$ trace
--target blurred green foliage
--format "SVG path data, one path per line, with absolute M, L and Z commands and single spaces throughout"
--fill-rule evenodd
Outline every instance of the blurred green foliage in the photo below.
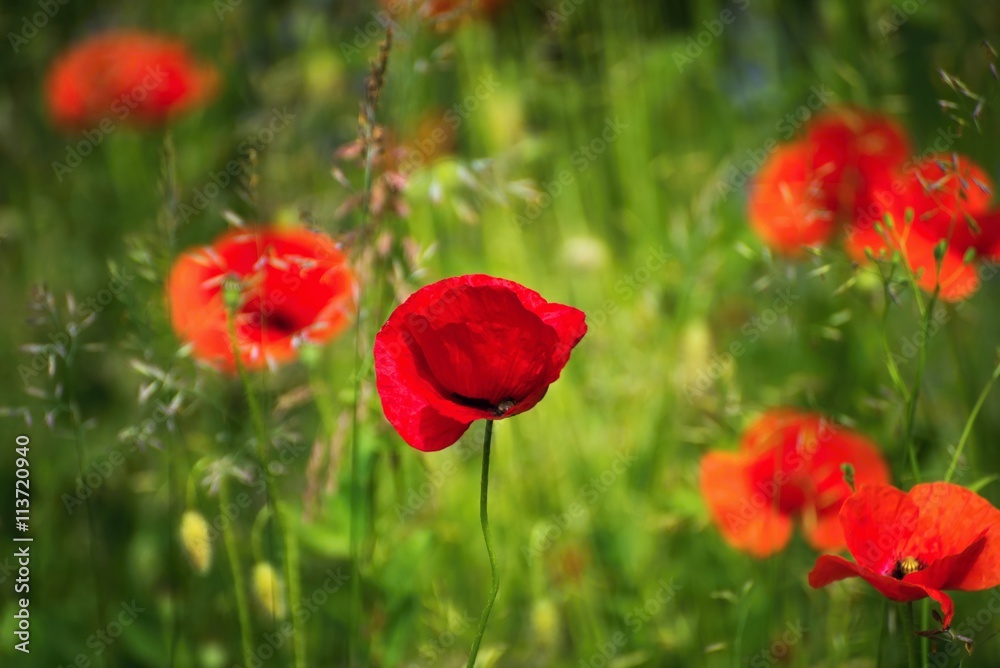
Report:
M 384 219 L 382 231 L 416 243 L 417 264 L 370 277 L 360 333 L 365 351 L 395 297 L 389 288 L 474 271 L 509 277 L 587 312 L 591 330 L 538 408 L 496 427 L 490 519 L 503 573 L 500 594 L 484 643 L 484 666 L 873 666 L 883 602 L 873 590 L 856 582 L 813 592 L 804 579 L 815 555 L 798 539 L 780 556 L 758 562 L 727 547 L 711 524 L 697 492 L 697 459 L 709 448 L 733 448 L 744 423 L 764 407 L 787 404 L 817 409 L 865 431 L 884 446 L 900 485 L 911 485 L 899 443 L 901 408 L 884 367 L 881 285 L 835 249 L 798 263 L 772 258 L 745 225 L 743 184 L 769 139 L 788 140 L 813 93 L 895 114 L 925 151 L 973 110 L 942 111 L 937 100 L 961 101 L 937 73 L 948 71 L 990 100 L 977 129 L 969 126 L 948 144 L 1000 175 L 1000 116 L 985 38 L 997 43 L 1000 4 L 970 1 L 667 2 L 515 1 L 495 18 L 441 31 L 412 16 L 399 18 L 379 120 L 396 137 L 415 138 L 422 118 L 438 109 L 455 138 L 453 153 L 415 172 L 407 188 L 408 217 Z M 348 240 L 358 214 L 338 215 L 351 192 L 330 176 L 336 163 L 358 189 L 361 171 L 334 159 L 336 149 L 354 140 L 368 62 L 383 34 L 376 7 L 363 3 L 234 1 L 154 3 L 11 1 L 0 12 L 0 32 L 22 34 L 44 5 L 56 8 L 31 38 L 0 58 L 0 335 L 0 407 L 30 410 L 31 427 L 17 414 L 0 421 L 0 444 L 12 451 L 16 433 L 32 436 L 32 654 L 14 653 L 11 560 L 1 561 L 0 664 L 18 666 L 241 666 L 236 603 L 222 539 L 213 540 L 213 564 L 205 577 L 192 573 L 178 541 L 180 513 L 194 507 L 212 523 L 226 514 L 217 495 L 200 484 L 205 475 L 252 461 L 253 439 L 241 386 L 181 359 L 164 311 L 162 283 L 172 259 L 187 246 L 209 242 L 226 228 L 227 209 L 249 221 L 305 221 Z M 368 362 L 361 367 L 366 417 L 358 426 L 356 467 L 350 466 L 350 409 L 355 396 L 352 334 L 294 366 L 254 378 L 276 441 L 290 455 L 278 481 L 301 546 L 303 597 L 327 591 L 305 621 L 310 666 L 404 666 L 463 666 L 490 578 L 478 522 L 479 428 L 450 450 L 427 456 L 407 448 L 381 419 Z M 161 131 L 114 130 L 60 180 L 54 170 L 82 140 L 53 130 L 44 110 L 43 81 L 50 62 L 73 41 L 106 27 L 139 27 L 180 36 L 221 71 L 223 86 L 214 103 Z M 916 427 L 925 478 L 941 478 L 970 409 L 994 364 L 1000 290 L 989 282 L 967 305 L 947 307 L 948 325 L 933 337 Z M 66 295 L 86 304 L 117 277 L 127 285 L 99 313 L 69 364 L 20 349 L 29 342 L 48 346 L 66 324 Z M 966 485 L 999 472 L 1000 397 L 989 398 L 956 481 Z M 209 198 L 205 188 L 279 112 L 291 120 L 258 148 L 252 197 L 235 179 Z M 230 492 L 251 499 L 233 518 L 249 579 L 254 519 L 264 503 L 252 484 L 234 482 Z M 903 351 L 917 327 L 912 295 L 903 295 L 885 323 L 891 350 Z M 50 289 L 61 315 L 31 324 L 33 285 Z M 6 546 L 14 478 L 12 453 L 0 459 Z M 132 601 L 142 609 L 110 645 L 98 638 Z M 984 594 L 957 594 L 956 623 L 987 608 Z M 963 666 L 997 666 L 1000 642 L 982 642 Z M 254 606 L 254 647 L 265 645 L 280 626 Z M 183 406 L 170 431 L 155 412 L 180 392 Z M 265 525 L 258 560 L 285 557 Z M 154 422 L 156 444 L 130 442 L 128 429 Z M 903 662 L 896 617 L 884 666 Z M 768 310 L 782 293 L 794 304 L 786 315 L 769 319 Z M 351 565 L 351 496 L 361 562 Z M 266 665 L 289 665 L 287 642 Z M 171 374 L 169 382 L 147 387 L 156 369 Z M 621 475 L 610 467 L 622 456 L 631 463 Z M 991 615 L 982 640 L 999 627 Z M 995 485 L 981 491 L 997 503 Z

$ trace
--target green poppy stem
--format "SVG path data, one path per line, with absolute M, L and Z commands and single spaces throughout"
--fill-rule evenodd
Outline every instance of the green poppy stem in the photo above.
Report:
M 902 614 L 904 639 L 907 646 L 908 668 L 918 668 L 917 652 L 918 640 L 915 631 L 914 612 L 913 601 L 902 604 Z
M 240 558 L 239 543 L 232 522 L 225 522 L 223 528 L 223 536 L 233 581 L 237 615 L 239 624 L 243 661 L 246 666 L 250 665 L 254 658 L 250 610 L 247 599 L 245 583 Z M 222 480 L 219 487 L 219 499 L 220 509 L 231 507 L 232 502 L 228 487 L 228 481 Z
M 468 662 L 466 668 L 474 668 L 480 646 L 490 614 L 499 590 L 499 573 L 490 531 L 487 510 L 490 454 L 493 424 L 493 420 L 488 420 L 486 424 L 483 449 L 483 459 L 481 479 L 480 516 L 482 528 L 491 567 L 492 583 L 488 601 L 479 620 L 477 635 L 473 643 Z
M 876 656 L 876 668 L 882 668 L 883 664 L 883 660 L 884 640 L 886 632 L 888 619 L 889 605 L 888 599 L 884 599 L 883 604 Z

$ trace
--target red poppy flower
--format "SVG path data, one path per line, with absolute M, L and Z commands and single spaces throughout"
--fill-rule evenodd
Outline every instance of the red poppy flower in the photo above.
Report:
M 258 369 L 294 359 L 302 343 L 322 343 L 330 340 L 345 328 L 355 311 L 355 282 L 344 255 L 333 240 L 322 234 L 303 229 L 237 230 L 226 233 L 212 245 L 184 252 L 174 263 L 167 283 L 167 294 L 173 326 L 179 337 L 191 345 L 194 357 L 230 373 L 236 369 L 223 286 L 227 279 L 238 280 L 241 293 L 233 324 L 241 360 L 247 369 Z
M 833 168 L 816 169 L 813 160 L 813 147 L 804 141 L 780 146 L 769 158 L 754 181 L 748 206 L 748 213 L 751 226 L 765 243 L 781 253 L 793 256 L 802 254 L 804 247 L 825 245 L 834 234 L 837 217 L 837 195 Z
M 971 249 L 980 257 L 1000 258 L 1000 211 L 987 211 L 992 191 L 992 182 L 980 167 L 966 157 L 942 154 L 928 157 L 910 166 L 874 193 L 869 211 L 850 229 L 847 241 L 847 251 L 859 261 L 865 258 L 868 247 L 876 257 L 885 257 L 898 250 L 913 272 L 918 275 L 917 283 L 930 293 L 937 287 L 942 298 L 951 301 L 963 300 L 977 290 L 979 281 L 976 264 L 965 262 L 966 253 Z M 874 222 L 883 222 L 888 215 L 894 225 L 880 233 L 874 227 Z M 948 243 L 939 266 L 933 250 L 943 241 Z
M 819 116 L 807 126 L 806 141 L 813 149 L 812 164 L 831 172 L 833 181 L 837 184 L 838 211 L 847 216 L 868 203 L 871 190 L 899 169 L 911 154 L 910 142 L 904 130 L 889 117 L 852 107 L 843 107 Z
M 792 256 L 801 255 L 804 247 L 824 245 L 837 233 L 839 223 L 852 218 L 855 212 L 868 206 L 873 188 L 882 183 L 903 163 L 910 150 L 908 138 L 899 126 L 887 117 L 853 108 L 842 108 L 820 116 L 809 124 L 804 139 L 778 147 L 764 164 L 751 192 L 748 211 L 751 226 L 766 243 L 779 252 Z
M 48 75 L 46 86 L 49 111 L 56 125 L 73 130 L 96 127 L 103 123 L 123 122 L 140 126 L 158 124 L 205 101 L 214 93 L 217 81 L 215 69 L 197 64 L 182 42 L 152 34 L 126 30 L 98 35 L 72 47 L 55 62 Z
M 572 307 L 548 302 L 537 293 L 514 282 L 481 274 L 449 278 L 419 289 L 398 307 L 378 333 L 374 345 L 376 384 L 387 419 L 410 446 L 423 451 L 437 451 L 455 443 L 475 420 L 508 418 L 535 406 L 545 395 L 549 385 L 557 380 L 573 349 L 587 331 L 584 313 Z
M 801 518 L 807 542 L 819 551 L 844 547 L 844 537 L 837 519 L 842 504 L 851 494 L 851 489 L 843 479 L 841 464 L 852 463 L 858 484 L 889 482 L 889 471 L 876 446 L 865 437 L 833 423 L 818 414 L 798 412 L 789 408 L 767 411 L 746 429 L 738 452 L 710 452 L 702 458 L 700 470 L 700 488 L 713 518 L 727 543 L 756 557 L 764 557 L 782 549 L 790 539 L 794 518 Z
M 954 612 L 952 600 L 942 589 L 976 591 L 1000 585 L 1000 511 L 980 496 L 962 487 L 948 483 L 917 484 L 908 494 L 886 484 L 863 487 L 843 504 L 839 517 L 854 563 L 835 555 L 821 555 L 809 575 L 809 584 L 815 589 L 849 577 L 862 577 L 888 599 L 904 602 L 930 597 L 941 605 L 944 629 L 949 628 Z

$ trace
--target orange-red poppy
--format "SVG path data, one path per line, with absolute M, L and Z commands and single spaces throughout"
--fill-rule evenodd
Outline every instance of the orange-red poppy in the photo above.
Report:
M 867 248 L 877 257 L 884 258 L 898 250 L 925 291 L 932 292 L 937 288 L 942 299 L 952 301 L 961 300 L 975 292 L 979 285 L 978 263 L 966 261 L 966 254 L 973 250 L 976 256 L 996 259 L 1000 254 L 1000 211 L 987 211 L 992 195 L 992 182 L 983 169 L 966 157 L 952 154 L 938 154 L 915 162 L 878 189 L 869 208 L 848 231 L 847 251 L 859 261 L 865 260 Z M 947 245 L 943 253 L 934 250 L 943 242 Z M 886 224 L 886 216 L 892 221 L 891 227 Z M 882 231 L 875 228 L 878 222 Z
M 817 169 L 813 161 L 813 147 L 805 142 L 795 142 L 777 148 L 761 169 L 753 184 L 748 205 L 748 213 L 751 226 L 767 245 L 784 254 L 793 256 L 802 254 L 804 247 L 825 245 L 835 233 L 837 220 L 837 196 L 833 170 L 828 167 Z
M 1000 511 L 974 492 L 950 483 L 917 484 L 907 494 L 889 485 L 864 486 L 844 503 L 839 518 L 854 563 L 836 555 L 821 555 L 809 575 L 809 584 L 815 589 L 849 577 L 861 577 L 888 599 L 904 602 L 930 597 L 941 605 L 943 629 L 949 628 L 954 614 L 953 601 L 943 590 L 977 591 L 1000 585 Z
M 265 228 L 256 230 L 237 230 L 226 233 L 211 245 L 187 251 L 175 261 L 168 280 L 167 289 L 172 324 L 179 337 L 190 346 L 194 357 L 227 372 L 235 371 L 234 342 L 230 330 L 231 325 L 243 365 L 252 370 L 293 360 L 302 343 L 323 343 L 332 339 L 348 325 L 355 311 L 355 281 L 344 254 L 333 240 L 325 235 L 304 229 Z M 238 303 L 232 306 L 226 304 L 226 281 L 237 291 Z
M 870 192 L 903 165 L 911 154 L 911 142 L 904 130 L 893 120 L 887 116 L 853 107 L 843 107 L 819 116 L 807 125 L 805 141 L 813 147 L 813 164 L 832 173 L 832 180 L 838 185 L 836 190 L 839 211 L 846 216 L 867 204 Z
M 700 489 L 714 521 L 727 543 L 756 557 L 765 557 L 783 549 L 790 539 L 794 520 L 801 520 L 806 540 L 817 550 L 834 550 L 845 546 L 844 536 L 837 518 L 842 504 L 852 493 L 843 477 L 842 464 L 852 464 L 857 484 L 889 482 L 889 470 L 877 448 L 870 440 L 817 414 L 788 409 L 775 409 L 765 413 L 753 422 L 744 433 L 739 452 L 712 451 L 702 458 L 700 470 Z
M 58 126 L 71 130 L 99 127 L 103 123 L 122 123 L 141 126 L 160 124 L 174 116 L 203 103 L 215 93 L 218 78 L 215 68 L 197 63 L 184 43 L 174 39 L 138 31 L 115 31 L 95 36 L 75 45 L 61 55 L 51 67 L 46 82 L 47 103 L 51 117 Z
M 801 255 L 805 247 L 822 246 L 835 236 L 841 224 L 853 218 L 856 211 L 867 209 L 873 188 L 884 183 L 903 163 L 910 151 L 910 143 L 904 131 L 893 121 L 885 116 L 855 108 L 847 107 L 831 111 L 810 122 L 802 139 L 780 146 L 769 156 L 752 185 L 748 206 L 748 215 L 751 226 L 764 242 L 779 252 L 791 256 Z

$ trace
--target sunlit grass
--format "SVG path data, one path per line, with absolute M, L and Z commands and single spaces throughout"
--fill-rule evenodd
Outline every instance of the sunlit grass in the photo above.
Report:
M 496 666 L 873 666 L 883 600 L 855 582 L 813 592 L 804 579 L 816 556 L 798 537 L 782 555 L 758 562 L 725 546 L 697 494 L 697 460 L 708 448 L 734 448 L 747 420 L 766 407 L 787 403 L 825 412 L 867 433 L 885 448 L 899 486 L 913 483 L 899 444 L 904 412 L 884 364 L 881 283 L 833 249 L 795 264 L 772 257 L 746 228 L 743 188 L 725 189 L 750 152 L 786 137 L 782 119 L 806 104 L 813 86 L 828 86 L 839 103 L 861 103 L 897 114 L 923 150 L 954 122 L 935 100 L 954 96 L 935 70 L 954 72 L 988 99 L 996 90 L 980 42 L 997 11 L 971 2 L 958 7 L 927 3 L 886 39 L 877 23 L 893 4 L 752 5 L 682 69 L 676 59 L 724 7 L 705 3 L 677 7 L 589 0 L 551 26 L 541 8 L 520 2 L 492 25 L 471 23 L 452 33 L 429 29 L 413 17 L 399 22 L 379 121 L 404 138 L 428 109 L 444 109 L 455 150 L 411 175 L 408 218 L 384 217 L 377 232 L 394 235 L 393 255 L 373 281 L 359 331 L 371 338 L 401 292 L 446 276 L 481 272 L 510 278 L 588 313 L 590 331 L 537 409 L 495 426 L 490 514 L 503 582 L 480 657 Z M 0 336 L 5 377 L 0 406 L 30 406 L 35 424 L 4 419 L 4 434 L 30 432 L 37 443 L 33 473 L 37 554 L 32 593 L 38 645 L 28 664 L 3 644 L 4 665 L 65 665 L 82 653 L 97 665 L 166 665 L 176 620 L 175 666 L 231 666 L 241 661 L 236 602 L 220 536 L 212 569 L 201 579 L 184 562 L 176 533 L 191 467 L 203 457 L 253 462 L 252 428 L 241 388 L 180 360 L 162 307 L 163 276 L 177 252 L 216 237 L 229 210 L 247 221 L 305 221 L 349 242 L 360 217 L 339 210 L 351 192 L 331 176 L 335 150 L 356 138 L 358 105 L 377 39 L 346 60 L 344 48 L 372 18 L 368 8 L 300 4 L 268 9 L 244 2 L 219 19 L 210 4 L 108 9 L 109 20 L 184 34 L 205 57 L 219 63 L 226 83 L 218 102 L 171 127 L 179 201 L 196 209 L 169 235 L 161 224 L 164 134 L 116 130 L 59 183 L 50 166 L 79 140 L 53 132 L 42 116 L 38 86 L 48 60 L 71 38 L 91 30 L 92 12 L 67 4 L 21 55 L 4 57 L 0 149 L 5 155 L 0 208 L 0 302 L 8 308 Z M 406 447 L 382 419 L 368 363 L 363 366 L 359 443 L 364 505 L 359 610 L 349 583 L 336 588 L 303 620 L 310 666 L 346 666 L 349 630 L 356 627 L 372 666 L 463 666 L 490 580 L 478 519 L 480 425 L 457 446 L 428 457 Z M 347 335 L 301 363 L 255 379 L 271 432 L 285 434 L 297 454 L 276 481 L 301 544 L 302 594 L 311 597 L 333 573 L 350 573 L 350 412 L 354 398 L 352 337 Z M 40 399 L 24 395 L 18 347 L 59 330 L 24 324 L 31 284 L 46 283 L 60 301 L 70 291 L 81 301 L 108 286 L 110 260 L 136 276 L 83 337 L 108 349 L 77 357 L 69 370 L 87 431 L 85 468 L 120 450 L 126 458 L 85 500 L 96 526 L 90 535 L 80 510 L 68 515 L 62 497 L 76 492 L 79 471 L 66 422 L 47 429 Z M 989 283 L 928 342 L 928 365 L 914 427 L 924 478 L 942 480 L 969 414 L 994 365 L 997 288 Z M 118 433 L 152 416 L 166 388 L 141 405 L 135 360 L 174 372 L 187 394 L 173 433 L 158 425 L 162 448 L 129 449 Z M 252 198 L 237 178 L 200 206 L 195 197 L 230 160 L 247 158 L 240 144 L 286 107 L 295 117 L 257 150 Z M 997 397 L 989 396 L 972 431 L 954 481 L 968 485 L 996 472 Z M 101 657 L 86 642 L 111 619 L 95 619 L 92 572 L 110 609 L 134 598 L 147 609 Z M 997 174 L 997 110 L 987 104 L 981 132 L 969 127 L 953 145 Z M 889 347 L 899 352 L 918 324 L 913 294 L 903 292 L 887 318 Z M 250 576 L 251 527 L 265 497 L 230 478 L 230 494 L 245 490 L 255 500 L 232 521 Z M 993 666 L 1000 656 L 997 641 L 983 642 L 963 665 Z M 200 485 L 194 503 L 210 522 L 220 514 L 218 495 Z M 980 610 L 990 595 L 957 595 L 957 621 Z M 278 627 L 271 617 L 253 610 L 254 647 Z M 4 13 L 11 31 L 37 6 L 23 1 Z M 794 295 L 788 314 L 761 320 L 781 293 Z M 897 618 L 884 666 L 903 661 Z M 43 371 L 30 382 L 52 394 L 56 382 Z M 356 190 L 363 181 L 356 165 L 340 165 Z M 315 492 L 309 521 L 299 521 L 307 489 Z M 278 564 L 284 553 L 277 538 L 263 547 Z M 783 656 L 782 633 L 804 628 Z M 288 398 L 306 386 L 313 392 L 302 404 Z M 403 237 L 421 249 L 405 261 Z M 272 664 L 288 666 L 287 642 Z M 910 383 L 917 365 L 910 361 L 901 370 Z

